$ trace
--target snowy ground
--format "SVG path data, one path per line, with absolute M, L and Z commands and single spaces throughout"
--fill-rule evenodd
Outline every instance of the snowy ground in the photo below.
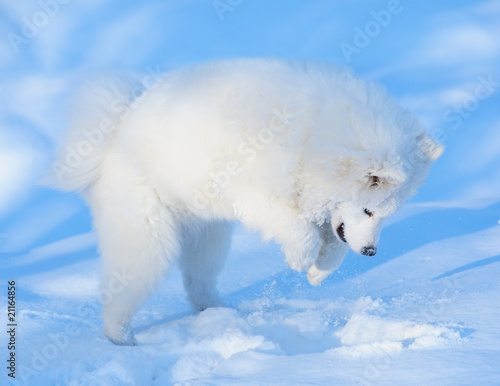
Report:
M 495 384 L 499 382 L 500 344 L 500 309 L 497 304 L 500 294 L 500 225 L 493 224 L 485 229 L 420 244 L 405 253 L 387 253 L 372 259 L 351 254 L 340 271 L 318 288 L 309 287 L 305 275 L 286 270 L 277 245 L 260 243 L 257 236 L 238 229 L 228 264 L 220 280 L 220 288 L 227 306 L 193 314 L 184 298 L 180 275 L 173 270 L 159 290 L 135 318 L 133 327 L 139 345 L 135 347 L 117 347 L 101 337 L 100 304 L 98 300 L 98 260 L 95 256 L 93 234 L 87 234 L 61 242 L 59 246 L 46 246 L 20 258 L 11 259 L 18 284 L 19 363 L 18 374 L 26 384 L 41 385 L 64 384 L 76 385 L 209 384 L 219 385 L 250 384 L 440 384 Z M 415 234 L 411 229 L 428 226 L 443 227 L 448 220 L 440 209 L 430 213 L 408 217 L 386 228 L 389 237 L 402 240 Z M 452 210 L 457 218 L 467 221 L 469 216 L 481 215 L 481 211 L 470 213 Z M 49 252 L 71 247 L 75 249 L 63 259 Z M 482 211 L 493 211 L 500 218 L 499 205 Z M 35 267 L 50 266 L 47 270 Z
M 1 86 L 0 105 L 0 260 L 0 309 L 7 309 L 7 281 L 16 280 L 16 385 L 238 385 L 344 384 L 431 385 L 500 385 L 500 96 L 499 1 L 399 2 L 400 10 L 357 52 L 346 58 L 342 43 L 355 44 L 356 28 L 366 29 L 375 18 L 372 11 L 388 10 L 390 2 L 292 1 L 243 1 L 219 17 L 211 1 L 169 2 L 65 2 L 28 41 L 14 47 L 6 38 L 0 45 Z M 259 237 L 239 227 L 218 287 L 227 306 L 194 314 L 186 301 L 178 271 L 174 269 L 134 319 L 137 347 L 117 347 L 102 337 L 99 294 L 99 260 L 88 211 L 78 197 L 50 191 L 35 186 L 65 125 L 68 92 L 82 75 L 118 68 L 144 72 L 214 58 L 236 56 L 273 56 L 329 60 L 353 66 L 360 76 L 383 83 L 404 104 L 412 109 L 448 147 L 420 193 L 383 230 L 379 253 L 371 258 L 350 253 L 339 270 L 318 287 L 310 287 L 305 276 L 287 269 L 278 245 L 261 243 Z M 23 18 L 33 21 L 44 2 L 0 3 L 0 34 L 22 33 Z M 8 358 L 7 333 L 0 333 L 0 354 L 4 361 Z M 0 372 L 0 384 L 10 384 L 5 367 Z

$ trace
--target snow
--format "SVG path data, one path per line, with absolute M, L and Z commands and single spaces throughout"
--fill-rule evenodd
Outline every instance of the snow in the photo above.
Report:
M 7 307 L 7 281 L 16 280 L 16 381 L 9 380 L 5 367 L 0 374 L 0 384 L 27 385 L 329 385 L 333 384 L 390 385 L 500 385 L 500 161 L 498 99 L 500 59 L 498 1 L 414 2 L 400 1 L 403 8 L 360 53 L 352 55 L 350 64 L 360 76 L 382 83 L 432 130 L 443 129 L 442 139 L 447 147 L 420 193 L 385 225 L 377 255 L 370 258 L 349 253 L 339 270 L 317 287 L 309 286 L 306 275 L 289 270 L 277 243 L 264 243 L 257 235 L 237 226 L 230 255 L 218 284 L 225 306 L 194 313 L 186 300 L 179 271 L 175 267 L 135 317 L 132 326 L 138 344 L 133 347 L 115 346 L 103 337 L 99 291 L 100 261 L 89 212 L 80 198 L 36 186 L 64 129 L 70 91 L 84 75 L 115 69 L 143 72 L 148 68 L 168 68 L 215 58 L 242 56 L 272 56 L 328 60 L 347 65 L 339 43 L 353 43 L 356 27 L 362 28 L 374 17 L 370 12 L 388 8 L 385 0 L 369 4 L 319 0 L 307 2 L 235 2 L 221 20 L 211 2 L 193 0 L 166 6 L 156 2 L 67 2 L 16 54 L 6 39 L 0 45 L 3 93 L 0 97 L 0 242 L 1 276 L 0 308 Z M 21 32 L 23 16 L 31 20 L 41 3 L 2 5 L 0 33 Z M 492 79 L 493 92 L 483 99 L 474 98 L 481 79 Z M 0 332 L 0 354 L 7 360 L 9 336 Z
M 228 266 L 231 275 L 223 274 L 219 284 L 227 307 L 208 309 L 200 313 L 192 312 L 183 294 L 179 271 L 174 270 L 136 317 L 133 326 L 138 344 L 134 347 L 115 346 L 101 336 L 101 329 L 98 275 L 99 260 L 94 257 L 42 273 L 18 278 L 20 317 L 19 351 L 24 356 L 20 362 L 19 375 L 26 384 L 47 385 L 59 382 L 72 385 L 105 384 L 313 384 L 349 383 L 360 384 L 436 384 L 442 382 L 460 384 L 494 384 L 499 376 L 497 364 L 500 359 L 499 308 L 495 306 L 499 295 L 500 225 L 495 225 L 484 230 L 458 237 L 451 237 L 429 243 L 392 259 L 359 275 L 341 272 L 318 288 L 309 286 L 305 275 L 293 272 L 278 264 L 261 272 L 259 265 L 271 258 L 281 260 L 275 245 L 255 243 L 253 249 L 247 242 L 256 238 L 242 229 L 238 230 Z M 240 283 L 246 272 L 233 273 L 234 266 L 246 259 L 249 248 L 254 251 L 252 276 Z

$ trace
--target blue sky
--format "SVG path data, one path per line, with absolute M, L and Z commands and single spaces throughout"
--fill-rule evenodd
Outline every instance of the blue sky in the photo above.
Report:
M 0 194 L 0 233 L 11 234 L 33 222 L 35 212 L 53 211 L 45 220 L 62 232 L 67 236 L 90 227 L 87 213 L 78 198 L 46 191 L 36 186 L 50 159 L 50 152 L 64 132 L 71 93 L 82 79 L 99 73 L 120 70 L 143 72 L 150 68 L 167 70 L 188 64 L 221 58 L 245 56 L 279 57 L 329 61 L 350 66 L 363 78 L 384 84 L 402 104 L 412 109 L 430 130 L 442 129 L 439 134 L 448 148 L 416 201 L 448 200 L 463 201 L 463 207 L 493 203 L 500 194 L 500 127 L 498 90 L 500 83 L 500 0 L 470 1 L 370 1 L 294 0 L 270 1 L 258 0 L 112 1 L 44 0 L 37 2 L 0 0 L 0 7 L 0 99 L 0 176 L 3 182 Z M 354 47 L 356 52 L 347 56 L 341 47 Z M 77 222 L 63 223 L 80 212 Z M 25 247 L 30 243 L 18 241 Z

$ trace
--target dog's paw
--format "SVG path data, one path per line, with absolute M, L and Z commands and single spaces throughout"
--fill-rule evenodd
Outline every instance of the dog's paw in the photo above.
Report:
M 307 271 L 317 259 L 319 251 L 319 248 L 314 248 L 305 250 L 301 248 L 291 248 L 284 250 L 287 262 L 292 269 L 301 272 Z
M 336 242 L 327 239 L 323 241 L 318 258 L 309 269 L 307 273 L 307 277 L 310 284 L 314 286 L 318 286 L 332 273 L 340 266 L 349 247 L 344 243 Z
M 316 263 L 309 268 L 309 269 L 307 273 L 307 278 L 309 282 L 312 286 L 319 286 L 331 273 L 331 271 L 322 270 L 318 268 L 317 269 Z
M 132 346 L 136 345 L 136 342 L 131 331 L 128 327 L 117 325 L 113 326 L 106 326 L 103 331 L 105 336 L 113 343 L 117 345 Z
M 192 293 L 188 297 L 191 304 L 193 308 L 197 311 L 203 311 L 208 308 L 225 307 L 226 305 L 225 303 L 216 292 L 212 292 L 214 293 L 202 295 L 201 297 L 198 293 L 195 297 Z

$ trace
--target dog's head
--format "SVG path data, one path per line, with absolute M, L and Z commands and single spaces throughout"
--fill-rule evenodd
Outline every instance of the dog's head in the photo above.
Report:
M 356 252 L 367 255 L 375 255 L 383 220 L 398 210 L 406 200 L 413 196 L 424 182 L 430 170 L 430 165 L 442 155 L 443 147 L 428 135 L 418 120 L 407 110 L 403 108 L 379 86 L 360 81 L 347 72 L 337 78 L 337 85 L 329 90 L 315 105 L 316 118 L 311 124 L 311 132 L 307 139 L 298 181 L 298 204 L 303 216 L 313 222 L 331 221 L 334 232 L 341 241 L 346 242 Z
M 376 254 L 378 242 L 384 219 L 397 211 L 407 199 L 414 195 L 419 187 L 423 184 L 429 171 L 429 166 L 443 153 L 443 147 L 432 139 L 425 133 L 421 133 L 415 138 L 415 150 L 407 154 L 394 154 L 381 158 L 375 159 L 371 157 L 351 160 L 348 172 L 351 178 L 358 182 L 355 196 L 337 203 L 331 212 L 330 219 L 334 232 L 340 241 L 348 243 L 352 250 L 363 255 L 372 256 Z

